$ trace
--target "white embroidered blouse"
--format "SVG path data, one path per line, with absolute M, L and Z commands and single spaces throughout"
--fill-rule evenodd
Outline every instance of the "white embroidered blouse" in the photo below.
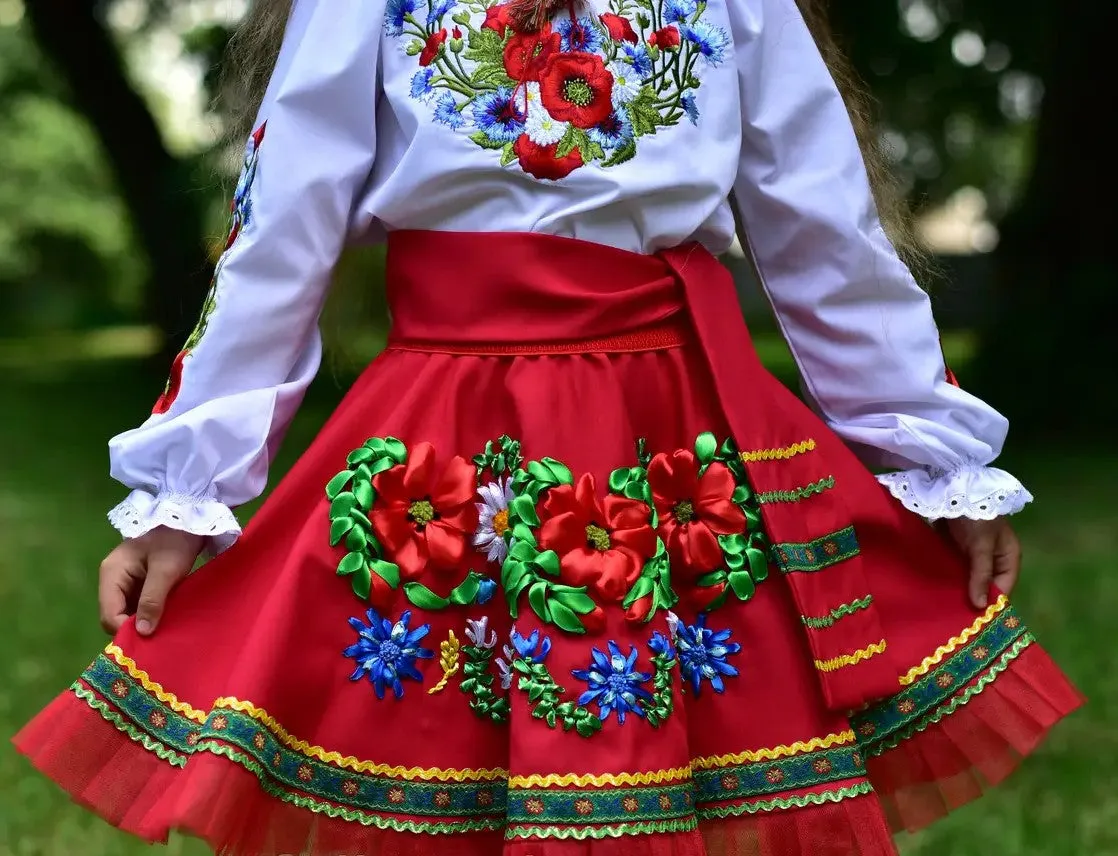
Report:
M 210 536 L 220 550 L 241 532 L 230 509 L 261 494 L 272 455 L 320 361 L 317 322 L 334 263 L 347 240 L 372 240 L 387 230 L 532 231 L 583 239 L 645 253 L 695 239 L 720 254 L 733 242 L 732 194 L 739 205 L 759 271 L 802 375 L 809 402 L 869 465 L 902 470 L 880 478 L 902 503 L 923 516 L 989 518 L 1018 510 L 1032 497 L 1012 475 L 989 466 L 1001 450 L 1008 422 L 986 404 L 949 383 L 928 301 L 881 231 L 860 154 L 843 103 L 793 0 L 578 0 L 539 35 L 515 35 L 500 8 L 479 0 L 295 0 L 284 43 L 248 151 L 234 206 L 234 225 L 202 323 L 181 360 L 181 381 L 150 420 L 110 441 L 112 475 L 134 491 L 109 517 L 130 538 L 161 524 Z

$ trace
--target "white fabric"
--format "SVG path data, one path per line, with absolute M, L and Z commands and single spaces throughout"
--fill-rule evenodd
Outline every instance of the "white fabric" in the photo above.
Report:
M 718 254 L 730 246 L 735 228 L 729 198 L 738 200 L 759 272 L 802 374 L 808 399 L 834 430 L 872 465 L 908 471 L 883 480 L 906 506 L 928 516 L 960 509 L 969 517 L 1017 510 L 1030 496 L 1012 476 L 988 466 L 1001 450 L 1007 421 L 981 401 L 944 381 L 944 366 L 929 303 L 887 241 L 877 219 L 860 154 L 841 99 L 792 0 L 654 0 L 657 21 L 681 38 L 682 48 L 650 51 L 641 16 L 625 13 L 634 38 L 617 29 L 618 0 L 576 0 L 577 13 L 589 26 L 580 45 L 603 62 L 571 53 L 580 39 L 566 12 L 555 18 L 556 39 L 542 47 L 610 75 L 613 117 L 571 137 L 584 114 L 559 114 L 551 55 L 534 47 L 525 55 L 547 58 L 546 72 L 520 73 L 528 82 L 512 89 L 479 65 L 485 54 L 510 63 L 494 13 L 477 0 L 298 0 L 259 120 L 268 121 L 249 195 L 252 216 L 220 264 L 214 311 L 203 336 L 184 363 L 181 391 L 169 410 L 111 441 L 112 475 L 150 500 L 129 499 L 139 516 L 114 511 L 113 519 L 148 521 L 121 527 L 127 536 L 169 520 L 161 505 L 204 509 L 242 504 L 262 492 L 271 457 L 320 361 L 317 321 L 332 268 L 345 242 L 374 240 L 390 230 L 527 231 L 579 238 L 644 253 L 696 239 Z M 566 152 L 542 148 L 576 139 L 582 163 L 563 177 L 534 177 Z M 666 71 L 675 61 L 691 70 L 674 78 Z M 643 102 L 646 128 L 634 121 Z M 649 74 L 668 87 L 647 86 Z

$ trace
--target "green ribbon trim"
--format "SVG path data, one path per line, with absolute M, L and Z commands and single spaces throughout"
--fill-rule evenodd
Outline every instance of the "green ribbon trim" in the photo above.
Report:
M 785 798 L 777 798 L 734 805 L 709 807 L 697 810 L 698 818 L 704 820 L 725 819 L 731 817 L 777 810 L 793 809 L 839 802 L 846 799 L 873 794 L 873 786 L 867 781 L 854 785 L 817 793 L 813 793 Z
M 605 826 L 562 827 L 555 825 L 539 826 L 510 826 L 506 833 L 506 839 L 530 838 L 567 840 L 572 839 L 578 840 L 616 838 L 631 835 L 643 835 L 690 831 L 696 828 L 697 820 L 693 816 L 674 820 L 634 822 Z
M 170 765 L 181 768 L 185 767 L 188 757 L 175 751 L 127 721 L 105 702 L 79 682 L 75 682 L 70 688 L 74 695 L 85 702 L 118 730 Z
M 784 542 L 774 545 L 773 554 L 777 565 L 783 573 L 814 572 L 822 570 L 858 555 L 860 551 L 853 525 L 808 542 Z
M 870 607 L 873 601 L 872 594 L 839 606 L 831 610 L 828 615 L 820 617 L 801 616 L 802 624 L 811 629 L 818 630 L 831 627 L 840 619 Z
M 760 504 L 787 503 L 797 502 L 816 494 L 820 494 L 829 489 L 834 487 L 836 479 L 832 476 L 828 476 L 816 482 L 789 490 L 778 490 L 761 493 L 757 495 L 757 500 Z

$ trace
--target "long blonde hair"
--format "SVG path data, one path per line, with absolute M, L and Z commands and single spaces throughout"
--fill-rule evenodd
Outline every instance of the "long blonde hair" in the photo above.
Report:
M 927 270 L 925 256 L 915 235 L 909 206 L 892 167 L 881 146 L 874 102 L 836 41 L 828 20 L 826 0 L 795 0 L 844 100 L 862 151 L 868 175 L 883 226 L 903 259 L 920 274 Z M 293 0 L 253 0 L 248 13 L 229 45 L 220 84 L 219 101 L 227 120 L 229 140 L 239 142 L 249 135 L 278 53 Z M 541 10 L 556 0 L 533 0 Z M 522 5 L 526 0 L 511 0 Z

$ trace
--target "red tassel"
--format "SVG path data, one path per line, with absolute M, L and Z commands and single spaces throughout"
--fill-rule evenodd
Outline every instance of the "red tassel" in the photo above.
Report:
M 523 33 L 535 32 L 543 28 L 559 10 L 568 5 L 569 0 L 509 0 L 505 5 L 512 27 L 517 31 Z

